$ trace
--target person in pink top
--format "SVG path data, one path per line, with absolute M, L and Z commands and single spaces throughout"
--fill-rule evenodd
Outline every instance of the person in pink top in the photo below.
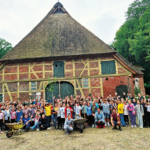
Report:
M 12 108 L 11 115 L 11 123 L 17 122 L 16 121 L 16 112 L 14 108 Z
M 2 127 L 4 120 L 4 114 L 1 110 L 1 107 L 0 109 L 0 123 L 1 133 L 0 131 L 1 135 L 3 132 L 2 131 Z
M 135 114 L 136 116 L 134 106 L 131 102 L 131 100 L 129 100 L 128 103 L 129 103 L 127 107 L 127 109 L 128 109 L 131 122 L 132 126 L 131 124 L 131 127 L 137 127 L 136 124 L 136 118 Z

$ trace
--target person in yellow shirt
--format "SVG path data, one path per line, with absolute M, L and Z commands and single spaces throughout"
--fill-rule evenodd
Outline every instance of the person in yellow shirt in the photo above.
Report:
M 118 112 L 120 115 L 121 122 L 122 126 L 125 126 L 126 125 L 124 119 L 123 108 L 124 104 L 120 101 L 122 100 L 118 100 L 118 107 L 117 108 Z
M 45 100 L 44 102 L 44 107 L 46 114 L 47 126 L 48 128 L 46 129 L 51 129 L 50 125 L 51 121 L 51 107 L 52 107 L 49 103 L 45 103 Z

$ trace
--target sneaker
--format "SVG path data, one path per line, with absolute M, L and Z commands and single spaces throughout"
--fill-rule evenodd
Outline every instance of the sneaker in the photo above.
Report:
M 68 133 L 67 131 L 66 135 L 70 134 Z
M 92 128 L 94 128 L 94 124 L 93 123 Z
M 131 125 L 131 129 L 132 128 L 135 126 Z
M 37 128 L 36 131 L 39 131 L 39 128 Z
M 117 129 L 117 126 L 115 126 L 111 129 L 113 130 Z
M 108 121 L 107 125 L 110 126 L 109 122 Z
M 3 134 L 2 130 L 0 133 Z
M 140 127 L 141 130 L 143 127 Z
M 122 129 L 123 128 L 119 127 L 119 130 L 122 131 Z
M 50 127 L 48 128 L 47 129 L 47 130 L 51 130 L 51 127 Z
M 107 126 L 107 123 L 105 121 L 105 126 Z
M 138 126 L 134 125 L 135 128 Z

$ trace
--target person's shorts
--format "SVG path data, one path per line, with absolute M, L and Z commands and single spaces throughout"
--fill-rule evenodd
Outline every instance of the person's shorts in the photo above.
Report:
M 104 113 L 105 118 L 109 118 L 109 114 L 108 113 Z
M 117 125 L 117 122 L 115 121 L 112 122 L 116 125 Z

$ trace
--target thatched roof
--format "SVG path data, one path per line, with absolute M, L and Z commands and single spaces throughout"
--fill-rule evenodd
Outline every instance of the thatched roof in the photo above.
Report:
M 142 72 L 136 67 L 125 58 L 123 56 L 118 53 L 114 54 L 127 66 L 133 70 L 138 74 L 145 74 Z
M 42 21 L 24 38 L 10 51 L 3 57 L 0 61 L 9 60 L 23 59 L 32 58 L 52 57 L 59 56 L 72 56 L 76 55 L 93 54 L 99 54 L 116 52 L 116 51 L 112 49 L 106 44 L 85 28 L 70 16 L 61 3 L 57 2 L 52 9 Z

